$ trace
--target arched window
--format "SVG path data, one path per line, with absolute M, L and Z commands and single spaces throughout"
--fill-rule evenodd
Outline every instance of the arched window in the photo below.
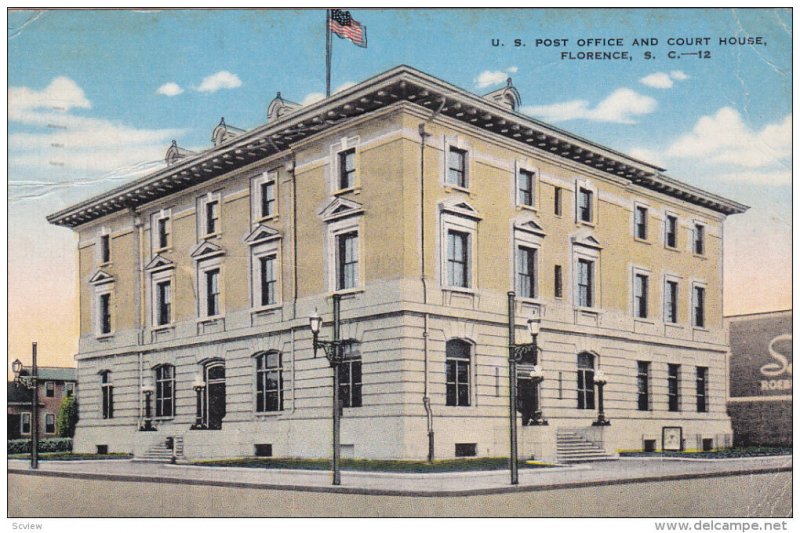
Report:
M 100 381 L 102 400 L 102 419 L 108 419 L 113 418 L 113 386 L 112 382 L 111 371 L 106 370 L 100 372 Z
M 578 354 L 577 363 L 577 387 L 578 409 L 595 409 L 594 376 L 594 356 L 586 352 Z
M 339 374 L 339 398 L 342 403 L 343 407 L 362 407 L 362 362 L 358 343 L 353 342 L 342 346 L 342 354 L 345 360 L 336 367 Z
M 156 413 L 156 417 L 174 417 L 175 411 L 174 405 L 175 391 L 175 373 L 174 366 L 169 364 L 165 364 L 155 367 L 155 382 L 156 388 L 155 393 Z
M 270 412 L 283 410 L 283 389 L 282 366 L 282 358 L 280 353 L 272 351 L 259 353 L 255 355 L 256 371 L 256 412 Z
M 471 345 L 466 341 L 455 339 L 447 342 L 446 347 L 446 405 L 451 406 L 470 406 L 470 375 Z

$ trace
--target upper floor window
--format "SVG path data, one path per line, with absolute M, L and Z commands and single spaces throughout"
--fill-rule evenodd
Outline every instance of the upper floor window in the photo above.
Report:
M 467 288 L 470 286 L 469 279 L 469 242 L 470 234 L 454 230 L 448 230 L 447 235 L 447 280 L 448 286 L 454 287 Z
M 674 215 L 667 214 L 665 218 L 665 245 L 670 248 L 677 248 L 678 218 Z
M 220 269 L 218 268 L 204 271 L 205 281 L 206 299 L 205 306 L 206 316 L 210 317 L 219 315 L 221 311 L 220 302 Z
M 563 298 L 563 288 L 562 265 L 554 265 L 554 298 Z
M 45 396 L 48 397 L 55 397 L 55 383 L 51 381 L 47 381 L 45 384 Z
M 170 324 L 172 321 L 172 305 L 171 284 L 171 280 L 165 280 L 156 283 L 155 289 L 156 325 L 160 326 Z
M 111 292 L 106 292 L 99 295 L 99 332 L 101 335 L 110 334 L 112 330 L 111 323 Z
M 577 263 L 577 305 L 581 307 L 593 307 L 594 303 L 594 262 L 586 259 L 579 259 Z
M 594 355 L 585 352 L 579 354 L 577 360 L 577 403 L 578 409 L 595 409 L 594 374 Z
M 100 260 L 101 264 L 105 264 L 110 263 L 111 259 L 111 246 L 110 235 L 106 234 L 102 234 L 100 238 Z
M 266 255 L 258 258 L 260 279 L 259 287 L 260 291 L 260 306 L 267 306 L 277 303 L 276 291 L 277 287 L 276 268 L 276 263 L 277 259 L 275 255 Z
M 674 364 L 668 364 L 668 409 L 672 412 L 676 412 L 680 410 L 680 386 L 679 379 L 680 365 Z
M 517 284 L 516 289 L 519 296 L 526 298 L 537 298 L 537 274 L 536 270 L 537 256 L 537 249 L 520 246 L 517 249 Z
M 634 316 L 637 318 L 648 318 L 648 275 L 637 273 L 634 277 Z
M 554 192 L 554 213 L 557 217 L 562 215 L 562 203 L 563 189 L 560 187 L 555 187 Z
M 693 317 L 693 326 L 701 328 L 705 326 L 705 287 L 695 285 L 693 288 L 693 297 L 692 301 Z
M 50 434 L 54 434 L 56 430 L 56 426 L 55 415 L 51 413 L 46 413 L 45 418 L 45 433 Z
M 352 189 L 355 185 L 356 163 L 356 155 L 355 148 L 352 148 L 338 153 L 338 159 L 339 162 L 338 185 L 339 190 Z
M 283 382 L 281 354 L 278 352 L 268 352 L 255 355 L 256 365 L 256 412 L 271 412 L 283 410 Z
M 521 169 L 518 170 L 518 204 L 526 206 L 534 206 L 534 179 L 535 175 L 532 171 Z
M 113 385 L 110 371 L 101 371 L 100 376 L 102 417 L 104 419 L 109 419 L 113 418 Z
M 74 393 L 75 387 L 75 383 L 70 382 L 66 382 L 68 383 L 65 383 L 65 395 L 69 397 L 73 395 Z
M 647 238 L 647 223 L 648 211 L 647 207 L 641 206 L 635 206 L 635 236 L 637 239 L 646 240 Z
M 252 179 L 251 188 L 252 218 L 254 223 L 260 220 L 277 215 L 277 171 L 273 171 L 264 173 Z
M 349 343 L 342 347 L 344 362 L 339 364 L 337 368 L 339 375 L 339 398 L 343 407 L 362 407 L 362 363 L 357 343 Z
M 463 340 L 454 339 L 446 342 L 446 405 L 451 406 L 469 406 L 471 393 L 470 390 L 470 375 L 471 345 Z
M 155 395 L 156 417 L 173 417 L 175 412 L 174 409 L 175 387 L 175 370 L 173 365 L 167 364 L 155 367 Z
M 677 317 L 678 309 L 678 281 L 667 280 L 665 284 L 664 293 L 664 321 L 668 323 L 677 323 L 678 319 Z
M 157 240 L 159 249 L 164 249 L 169 247 L 169 236 L 170 238 L 169 225 L 170 219 L 166 217 L 164 218 L 159 218 L 157 222 Z
M 580 187 L 578 191 L 578 221 L 593 223 L 593 191 L 587 188 Z
M 336 236 L 336 290 L 342 290 L 354 288 L 358 286 L 358 266 L 359 262 L 358 235 L 358 231 L 351 231 Z
M 696 402 L 697 412 L 708 412 L 708 367 L 696 367 Z
M 637 361 L 637 408 L 641 411 L 648 411 L 650 408 L 649 389 L 650 373 L 650 362 Z
M 200 198 L 198 209 L 199 213 L 198 220 L 198 230 L 199 238 L 202 239 L 214 236 L 220 233 L 220 219 L 221 197 L 220 193 L 209 193 Z
M 447 157 L 448 159 L 446 180 L 446 184 L 463 188 L 467 188 L 467 151 L 451 146 L 450 145 Z
M 704 255 L 705 249 L 705 227 L 701 224 L 695 224 L 693 232 L 693 252 L 698 255 Z

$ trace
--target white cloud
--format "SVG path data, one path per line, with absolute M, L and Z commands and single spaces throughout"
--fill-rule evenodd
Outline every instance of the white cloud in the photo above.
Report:
M 651 113 L 657 108 L 657 101 L 652 98 L 638 93 L 628 88 L 619 88 L 591 109 L 587 100 L 574 100 L 554 104 L 538 106 L 526 106 L 521 109 L 523 113 L 539 117 L 546 121 L 553 122 L 581 119 L 595 121 L 628 124 L 636 124 L 635 117 Z
M 325 98 L 324 93 L 320 92 L 313 92 L 308 94 L 300 101 L 300 105 L 305 106 L 315 103 L 324 99 Z M 356 83 L 352 81 L 348 81 L 341 85 L 332 92 L 333 95 L 356 85 Z
M 475 78 L 474 82 L 477 87 L 482 89 L 493 85 L 497 85 L 506 82 L 509 75 L 518 72 L 518 68 L 516 66 L 512 66 L 502 71 L 491 71 L 487 70 L 482 72 Z
M 675 70 L 668 73 L 660 72 L 653 73 L 640 79 L 639 82 L 649 87 L 661 89 L 668 89 L 673 87 L 674 81 L 683 81 L 689 78 L 683 71 Z
M 162 95 L 170 97 L 178 95 L 184 92 L 184 91 L 177 83 L 173 82 L 169 82 L 162 85 L 157 89 L 156 93 Z
M 200 92 L 209 92 L 213 93 L 222 89 L 233 89 L 241 86 L 242 82 L 238 76 L 228 71 L 223 70 L 208 76 L 204 78 L 196 90 Z
M 744 122 L 737 110 L 724 106 L 713 115 L 700 117 L 692 131 L 679 137 L 666 151 L 666 156 L 684 159 L 696 159 L 717 164 L 727 164 L 748 168 L 759 168 L 777 164 L 788 165 L 788 159 L 791 155 L 791 113 L 780 121 L 767 125 L 759 131 L 752 130 Z
M 68 111 L 73 108 L 82 108 L 87 109 L 91 108 L 91 103 L 86 97 L 84 91 L 70 78 L 61 76 L 53 79 L 45 89 L 39 91 L 25 87 L 10 87 L 8 93 L 9 117 L 10 121 L 15 115 L 26 111 L 47 108 L 62 111 Z

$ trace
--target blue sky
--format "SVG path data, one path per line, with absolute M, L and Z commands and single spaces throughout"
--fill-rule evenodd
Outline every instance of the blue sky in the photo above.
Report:
M 522 111 L 608 146 L 664 166 L 676 178 L 753 206 L 748 214 L 730 218 L 726 226 L 726 313 L 789 308 L 791 244 L 791 14 L 790 10 L 626 10 L 411 10 L 354 9 L 351 14 L 369 29 L 366 50 L 334 37 L 332 87 L 358 82 L 403 62 L 480 95 L 498 88 L 509 74 L 524 98 Z M 175 11 L 86 11 L 10 12 L 8 17 L 9 167 L 10 346 L 18 349 L 36 333 L 33 325 L 15 324 L 14 315 L 62 309 L 71 333 L 59 332 L 52 344 L 65 352 L 75 345 L 74 262 L 74 240 L 69 230 L 47 226 L 43 216 L 158 167 L 172 138 L 186 148 L 199 149 L 210 146 L 210 132 L 223 115 L 229 124 L 249 129 L 264 123 L 266 107 L 277 91 L 293 101 L 308 101 L 324 90 L 324 12 L 320 10 L 179 10 Z M 623 38 L 633 61 L 560 60 L 561 51 L 608 51 L 616 48 L 576 46 L 578 38 Z M 718 37 L 760 36 L 767 45 L 719 46 Z M 40 279 L 38 299 L 14 287 L 14 278 Z M 667 46 L 669 38 L 710 37 L 708 46 Z M 667 59 L 667 51 L 708 50 L 712 57 Z M 535 47 L 536 38 L 569 39 L 568 47 Z M 658 37 L 659 46 L 642 48 L 629 45 L 635 37 Z M 781 298 L 768 299 L 751 294 L 754 283 L 770 294 L 783 291 Z M 514 38 L 524 39 L 526 47 L 513 47 Z M 491 47 L 492 38 L 500 39 L 506 46 Z M 641 59 L 647 49 L 656 59 Z

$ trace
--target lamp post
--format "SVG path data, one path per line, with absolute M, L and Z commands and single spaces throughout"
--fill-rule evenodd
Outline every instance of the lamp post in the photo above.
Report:
M 594 376 L 594 382 L 598 388 L 598 416 L 596 421 L 591 425 L 596 426 L 606 426 L 610 425 L 610 421 L 606 417 L 604 411 L 603 389 L 607 381 L 604 372 L 600 369 L 598 369 Z
M 196 422 L 189 428 L 192 430 L 206 429 L 206 428 L 203 422 L 203 392 L 206 386 L 205 382 L 202 375 L 198 373 L 195 377 L 192 387 L 196 394 Z
M 511 485 L 518 485 L 518 463 L 517 420 L 517 364 L 523 362 L 534 364 L 530 377 L 534 380 L 534 373 L 539 379 L 536 383 L 536 394 L 538 398 L 538 388 L 543 376 L 540 369 L 537 365 L 538 360 L 537 353 L 538 349 L 537 340 L 540 329 L 540 319 L 538 315 L 528 320 L 528 328 L 532 338 L 532 343 L 515 344 L 515 294 L 512 290 L 508 295 L 508 324 L 509 346 L 509 418 L 510 440 L 510 463 Z M 541 415 L 540 403 L 537 398 L 535 410 L 539 415 L 534 414 L 534 420 L 540 420 L 539 425 L 543 425 L 547 423 Z
M 37 353 L 37 342 L 32 342 L 32 374 L 29 376 L 22 375 L 23 365 L 21 361 L 17 358 L 12 364 L 12 370 L 15 376 L 15 382 L 19 385 L 32 390 L 31 421 L 31 456 L 30 465 L 31 469 L 38 469 L 38 445 L 39 423 L 38 409 L 39 405 L 38 396 L 38 376 Z
M 343 347 L 350 344 L 349 340 L 344 341 L 340 340 L 340 295 L 333 294 L 333 340 L 325 341 L 318 338 L 322 324 L 322 319 L 316 312 L 309 319 L 309 324 L 313 337 L 314 358 L 316 356 L 318 349 L 322 349 L 333 370 L 333 457 L 332 463 L 333 485 L 341 485 L 341 478 L 339 465 L 340 459 L 340 431 L 342 408 L 339 396 L 339 374 L 338 367 L 344 360 Z
M 140 431 L 156 431 L 156 428 L 152 425 L 151 404 L 151 397 L 155 390 L 155 388 L 151 383 L 150 379 L 146 379 L 141 389 L 143 394 L 145 395 L 145 417 L 143 425 L 140 427 Z

